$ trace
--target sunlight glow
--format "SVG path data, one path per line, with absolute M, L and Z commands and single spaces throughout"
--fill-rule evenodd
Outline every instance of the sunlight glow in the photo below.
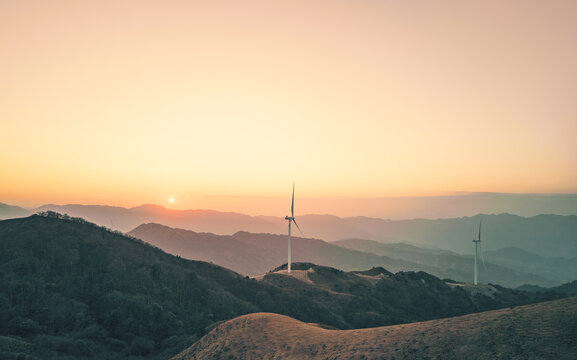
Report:
M 202 205 L 192 200 L 201 197 L 237 196 L 282 197 L 296 180 L 299 197 L 362 197 L 438 195 L 457 191 L 523 193 L 577 193 L 577 106 L 577 41 L 577 1 L 488 1 L 270 1 L 106 0 L 98 1 L 32 0 L 28 1 L 0 1 L 0 124 L 0 202 L 85 203 L 131 206 L 166 201 L 166 194 L 178 194 L 178 208 L 215 207 L 218 200 Z

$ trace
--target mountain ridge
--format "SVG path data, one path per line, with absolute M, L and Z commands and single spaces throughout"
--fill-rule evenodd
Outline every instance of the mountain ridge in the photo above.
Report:
M 150 223 L 139 226 L 127 234 L 148 242 L 170 253 L 186 258 L 212 262 L 249 276 L 260 275 L 286 261 L 286 235 L 252 233 L 244 231 L 237 232 L 233 235 L 217 235 L 209 233 L 199 233 L 188 230 L 171 228 L 164 225 Z M 308 262 L 337 268 L 348 271 L 361 270 L 368 268 L 382 266 L 392 271 L 426 271 L 442 278 L 450 278 L 460 281 L 471 280 L 472 259 L 457 255 L 451 256 L 433 255 L 437 253 L 444 254 L 451 252 L 443 250 L 425 250 L 418 248 L 422 252 L 417 256 L 400 256 L 358 248 L 347 248 L 340 242 L 329 243 L 319 239 L 311 239 L 296 236 L 292 238 L 292 257 L 294 261 Z M 484 282 L 492 282 L 507 286 L 515 287 L 526 284 L 549 286 L 561 285 L 563 281 L 547 279 L 533 273 L 516 271 L 497 265 L 489 266 L 487 273 L 483 268 L 481 274 Z M 439 259 L 432 262 L 417 261 L 420 259 Z M 373 242 L 375 244 L 386 247 L 391 245 Z
M 577 258 L 551 258 L 542 256 L 514 247 L 508 247 L 493 251 L 485 251 L 481 253 L 480 258 L 479 271 L 484 282 L 492 282 L 501 283 L 497 280 L 508 272 L 514 272 L 532 274 L 539 277 L 548 279 L 549 287 L 577 279 Z M 441 266 L 443 273 L 435 272 L 437 276 L 454 278 L 459 280 L 463 280 L 463 275 L 468 273 L 472 270 L 473 255 L 462 255 L 448 250 L 426 249 L 404 243 L 392 244 L 363 239 L 348 239 L 331 243 L 350 249 L 382 255 L 398 259 L 409 260 L 424 266 Z
M 470 241 L 477 231 L 480 219 L 483 218 L 483 246 L 485 250 L 497 250 L 504 247 L 512 246 L 547 257 L 577 257 L 577 215 L 541 215 L 525 217 L 504 213 L 496 215 L 481 215 L 444 219 L 423 219 L 393 220 L 365 217 L 340 217 L 332 215 L 297 215 L 299 225 L 308 237 L 332 241 L 354 238 L 359 238 L 388 243 L 406 242 L 426 247 L 444 249 L 463 254 L 472 253 Z M 71 205 L 57 206 L 52 205 L 39 208 L 81 217 L 101 225 L 127 232 L 144 223 L 154 222 L 172 227 L 224 235 L 230 235 L 242 230 L 254 233 L 286 234 L 286 221 L 283 217 L 253 216 L 231 212 L 221 212 L 214 210 L 173 210 L 158 206 L 154 211 L 142 209 L 136 210 L 115 207 L 109 208 L 84 205 Z

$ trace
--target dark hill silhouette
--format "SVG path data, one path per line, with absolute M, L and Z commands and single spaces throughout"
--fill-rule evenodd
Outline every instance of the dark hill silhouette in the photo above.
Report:
M 185 260 L 168 254 L 137 239 L 124 236 L 79 219 L 72 219 L 56 214 L 0 221 L 0 358 L 17 358 L 19 353 L 6 352 L 17 342 L 23 353 L 39 359 L 57 359 L 70 357 L 122 359 L 133 356 L 155 359 L 165 359 L 182 349 L 193 338 L 203 334 L 205 326 L 242 314 L 259 311 L 274 311 L 305 320 L 340 325 L 335 316 L 318 301 L 305 297 L 297 297 L 280 288 L 249 279 L 222 267 L 203 262 Z
M 321 240 L 293 237 L 292 242 L 292 256 L 295 261 L 307 262 L 334 267 L 347 271 L 362 270 L 372 267 L 382 266 L 394 272 L 403 271 L 425 271 L 441 278 L 450 278 L 460 281 L 470 281 L 472 272 L 472 259 L 446 251 L 422 249 L 411 245 L 391 245 L 368 241 L 355 241 L 328 243 Z M 209 261 L 246 275 L 253 276 L 259 275 L 286 261 L 287 251 L 287 239 L 286 235 L 256 234 L 241 231 L 230 236 L 196 232 L 180 229 L 176 229 L 156 224 L 144 224 L 128 233 L 172 254 L 195 260 Z M 490 282 L 512 287 L 528 284 L 551 286 L 560 285 L 562 281 L 546 279 L 538 275 L 490 264 L 487 269 L 481 269 L 481 278 L 483 282 Z M 358 244 L 371 243 L 370 247 L 345 248 L 347 243 Z M 379 252 L 381 247 L 388 248 L 400 248 L 400 251 Z
M 202 359 L 206 360 L 231 358 L 240 359 L 374 359 L 557 359 L 574 359 L 577 352 L 577 298 L 566 299 L 439 320 L 377 328 L 346 331 L 328 330 L 312 324 L 307 324 L 282 315 L 263 313 L 245 315 L 223 323 L 188 349 L 172 359 L 175 360 Z

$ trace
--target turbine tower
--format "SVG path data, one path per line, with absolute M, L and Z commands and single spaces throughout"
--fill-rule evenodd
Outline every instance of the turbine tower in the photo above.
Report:
M 285 220 L 288 220 L 288 260 L 287 264 L 288 268 L 288 273 L 292 272 L 291 271 L 291 222 L 295 222 L 294 223 L 301 232 L 300 228 L 296 222 L 294 216 L 294 193 L 295 185 L 293 182 L 293 189 L 291 207 L 291 216 L 285 216 Z
M 480 247 L 481 237 L 481 231 L 482 217 L 479 224 L 478 234 L 478 238 L 477 239 L 473 238 L 473 241 L 475 245 L 474 269 L 474 285 L 478 285 L 478 269 L 477 265 L 478 247 Z

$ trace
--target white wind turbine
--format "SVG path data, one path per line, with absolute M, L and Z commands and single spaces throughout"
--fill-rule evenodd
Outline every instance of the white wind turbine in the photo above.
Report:
M 293 183 L 292 203 L 291 204 L 291 216 L 285 216 L 285 220 L 288 220 L 288 260 L 287 264 L 288 268 L 288 273 L 292 272 L 291 271 L 291 222 L 295 222 L 294 223 L 302 234 L 302 232 L 300 228 L 296 222 L 294 216 L 294 194 L 295 184 Z
M 481 247 L 481 233 L 482 217 L 480 220 L 478 232 L 478 237 L 477 239 L 473 238 L 473 241 L 475 245 L 474 269 L 474 285 L 478 285 L 478 269 L 477 262 L 478 252 L 478 248 L 480 251 Z M 481 258 L 483 262 L 483 265 L 485 265 L 483 255 L 481 249 Z

